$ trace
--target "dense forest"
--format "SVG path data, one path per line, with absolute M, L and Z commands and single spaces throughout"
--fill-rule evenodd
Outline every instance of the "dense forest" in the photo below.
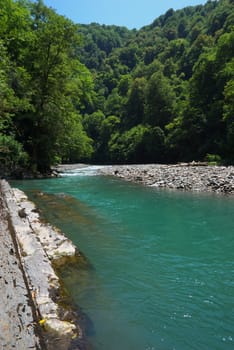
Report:
M 45 172 L 54 164 L 62 162 L 123 163 L 171 163 L 196 160 L 227 164 L 234 164 L 234 0 L 209 1 L 204 5 L 189 7 L 176 11 L 170 9 L 151 24 L 138 30 L 130 30 L 124 27 L 99 25 L 95 23 L 88 25 L 76 24 L 45 6 L 42 0 L 0 0 L 0 167 L 2 173 L 19 173 L 24 169 Z

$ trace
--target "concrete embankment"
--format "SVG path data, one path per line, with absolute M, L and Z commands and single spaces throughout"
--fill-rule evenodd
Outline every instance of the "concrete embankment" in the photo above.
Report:
M 0 257 L 0 293 L 1 297 L 0 310 L 1 319 L 0 320 L 0 349 L 3 350 L 20 349 L 24 350 L 31 349 L 43 349 L 37 329 L 35 310 L 32 306 L 32 300 L 29 291 L 29 287 L 27 284 L 19 255 L 18 248 L 14 238 L 14 234 L 9 220 L 8 209 L 1 193 L 0 202 L 0 238 L 1 242 Z
M 100 173 L 104 175 L 111 175 L 119 177 L 129 181 L 131 181 L 158 188 L 186 190 L 201 192 L 211 192 L 229 194 L 234 194 L 234 167 L 230 166 L 226 167 L 222 166 L 210 166 L 194 163 L 184 163 L 186 164 L 170 165 L 149 164 L 147 165 L 119 165 L 107 167 L 100 170 Z
M 1 262 L 0 285 L 1 300 L 0 339 L 0 349 L 16 349 L 20 350 L 35 349 L 51 350 L 84 349 L 85 345 L 83 333 L 72 310 L 68 308 L 64 309 L 60 302 L 62 290 L 59 279 L 54 270 L 53 266 L 63 264 L 66 259 L 74 259 L 78 254 L 76 247 L 60 231 L 49 225 L 42 222 L 34 205 L 23 192 L 17 189 L 12 189 L 6 181 L 2 180 L 0 184 L 0 227 L 1 245 L 0 256 Z

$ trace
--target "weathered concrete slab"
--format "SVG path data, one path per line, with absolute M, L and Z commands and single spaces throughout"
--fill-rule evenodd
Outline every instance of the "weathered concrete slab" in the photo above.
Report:
M 54 261 L 57 260 L 62 259 L 65 257 L 71 257 L 76 255 L 77 249 L 73 243 L 58 229 L 48 224 L 42 222 L 34 204 L 28 200 L 27 196 L 21 190 L 14 188 L 12 191 L 16 200 L 16 203 L 21 213 L 21 219 L 25 219 L 24 222 L 28 223 L 31 229 L 37 237 L 43 247 L 44 250 L 50 259 Z M 24 239 L 24 236 L 21 238 Z
M 68 257 L 74 258 L 78 253 L 76 248 L 72 242 L 61 232 L 52 226 L 42 222 L 36 209 L 34 204 L 28 200 L 27 196 L 21 191 L 17 189 L 12 189 L 8 183 L 4 180 L 0 182 L 0 187 L 2 195 L 2 209 L 0 208 L 1 215 L 6 215 L 5 219 L 1 221 L 0 230 L 3 234 L 2 242 L 7 249 L 2 251 L 3 256 L 2 263 L 2 268 L 6 270 L 4 279 L 0 280 L 0 286 L 2 291 L 3 303 L 7 305 L 8 299 L 12 297 L 12 309 L 7 308 L 8 311 L 3 311 L 3 315 L 8 312 L 8 318 L 5 323 L 0 320 L 0 340 L 2 335 L 3 342 L 8 342 L 8 337 L 11 344 L 2 348 L 9 349 L 14 349 L 15 339 L 20 339 L 26 343 L 27 339 L 24 333 L 29 334 L 29 344 L 17 345 L 16 349 L 20 350 L 35 349 L 41 349 L 34 331 L 36 324 L 44 336 L 45 343 L 42 349 L 52 350 L 85 349 L 86 347 L 82 331 L 77 321 L 76 317 L 70 317 L 73 313 L 72 310 L 64 310 L 62 306 L 58 304 L 61 287 L 59 279 L 54 270 L 52 263 L 60 264 Z M 15 242 L 8 242 L 10 234 L 6 234 L 7 218 L 12 227 L 12 236 Z M 14 266 L 16 276 L 19 276 L 19 269 L 23 276 L 21 282 L 18 281 L 9 267 Z M 16 298 L 13 299 L 14 289 L 19 288 Z M 13 329 L 7 328 L 6 323 L 12 327 L 16 327 Z M 15 323 L 11 325 L 10 319 Z M 13 259 L 10 264 L 9 259 Z M 26 314 L 28 318 L 24 319 Z M 17 319 L 18 323 L 13 321 Z M 1 326 L 3 330 L 1 333 Z
M 28 288 L 25 281 L 25 277 L 22 270 L 21 265 L 16 246 L 13 241 L 8 223 L 8 214 L 1 196 L 0 201 L 0 242 L 1 246 L 0 253 L 0 313 L 0 349 L 9 350 L 15 349 L 19 350 L 36 349 L 43 349 L 39 338 L 37 334 L 37 327 L 34 316 Z

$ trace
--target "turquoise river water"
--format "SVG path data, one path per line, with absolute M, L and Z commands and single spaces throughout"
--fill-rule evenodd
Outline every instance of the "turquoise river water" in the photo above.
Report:
M 234 257 L 233 243 L 234 231 L 234 198 L 207 194 L 161 191 L 122 181 L 115 178 L 83 174 L 55 179 L 22 181 L 17 181 L 12 184 L 23 189 L 42 211 L 47 220 L 61 228 L 73 241 L 89 260 L 89 266 L 78 268 L 69 267 L 62 273 L 64 282 L 75 303 L 80 306 L 90 320 L 88 338 L 93 350 L 234 350 Z

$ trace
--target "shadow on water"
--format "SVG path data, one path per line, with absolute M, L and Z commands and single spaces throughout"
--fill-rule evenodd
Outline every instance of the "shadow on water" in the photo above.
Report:
M 36 203 L 38 207 L 43 209 L 41 213 L 43 218 L 50 222 L 53 221 L 60 221 L 61 217 L 65 221 L 76 223 L 78 224 L 83 223 L 88 225 L 92 224 L 92 215 L 86 215 L 91 209 L 87 207 L 84 203 L 64 193 L 51 194 L 42 192 L 37 190 L 32 190 L 29 194 L 30 199 Z
M 73 289 L 76 289 L 76 286 L 83 286 L 88 284 L 91 277 L 95 272 L 92 266 L 85 256 L 81 253 L 78 253 L 75 258 L 64 265 L 58 266 L 55 267 L 57 273 L 60 278 L 62 286 L 63 293 L 59 298 L 60 303 L 66 308 L 67 305 L 68 308 L 71 306 L 78 318 L 78 323 L 84 333 L 84 340 L 91 336 L 95 335 L 94 325 L 91 319 L 78 304 L 75 299 L 73 294 L 70 291 L 70 286 L 73 285 Z M 91 349 L 90 344 L 86 343 L 85 349 Z
M 58 303 L 62 306 L 62 310 L 68 310 L 60 314 L 60 320 L 70 321 L 78 326 L 82 333 L 82 337 L 71 341 L 71 345 L 68 350 L 94 350 L 93 345 L 89 342 L 89 338 L 95 336 L 96 333 L 93 321 L 80 305 L 75 296 L 75 292 L 77 288 L 83 288 L 87 287 L 95 272 L 94 268 L 86 257 L 80 252 L 73 259 L 69 259 L 65 265 L 55 266 L 56 272 L 60 279 L 61 291 L 58 297 Z

